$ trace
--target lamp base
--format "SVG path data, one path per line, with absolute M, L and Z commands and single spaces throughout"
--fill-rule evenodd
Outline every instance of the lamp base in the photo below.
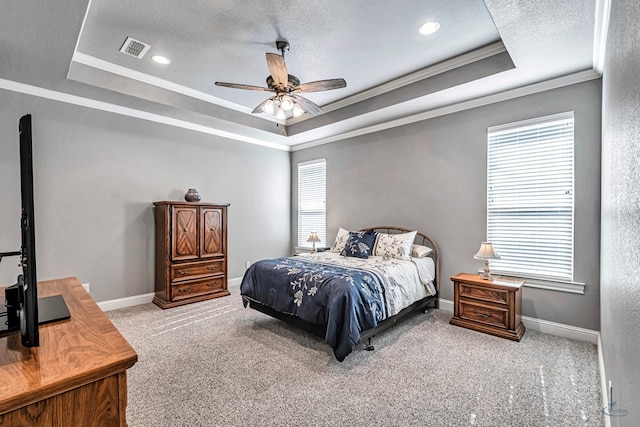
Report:
M 493 281 L 493 277 L 490 273 L 486 272 L 480 272 L 478 273 L 480 277 L 481 278 L 485 280 Z

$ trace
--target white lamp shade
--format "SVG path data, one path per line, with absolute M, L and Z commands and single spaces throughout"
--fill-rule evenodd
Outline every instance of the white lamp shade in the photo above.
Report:
M 276 118 L 277 118 L 281 120 L 286 120 L 286 114 L 284 110 L 280 107 L 279 107 L 277 111 Z
M 312 232 L 309 236 L 307 242 L 320 242 L 320 239 L 317 233 L 318 232 Z
M 276 112 L 274 111 L 276 106 L 274 101 L 273 99 L 269 99 L 262 107 L 262 111 L 268 114 L 272 115 Z
M 292 98 L 289 96 L 285 95 L 281 97 L 280 102 L 280 106 L 283 110 L 288 111 L 292 109 L 294 105 Z
M 304 114 L 304 110 L 296 103 L 294 103 L 293 108 L 293 115 L 294 117 L 298 117 Z
M 474 256 L 475 259 L 487 260 L 488 259 L 500 259 L 500 257 L 495 251 L 491 242 L 482 242 L 481 246 L 477 253 Z

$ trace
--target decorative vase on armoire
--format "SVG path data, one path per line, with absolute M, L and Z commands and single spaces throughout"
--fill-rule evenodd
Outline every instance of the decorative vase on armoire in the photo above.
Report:
M 184 197 L 187 202 L 198 202 L 202 199 L 199 193 L 196 189 L 192 188 L 191 188 L 186 192 Z

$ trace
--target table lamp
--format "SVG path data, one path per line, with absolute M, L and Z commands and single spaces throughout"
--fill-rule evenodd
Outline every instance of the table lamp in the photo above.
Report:
M 490 273 L 489 262 L 490 259 L 500 259 L 500 257 L 495 251 L 491 242 L 482 242 L 481 246 L 477 253 L 473 256 L 476 259 L 484 260 L 484 271 L 479 273 L 481 278 L 487 280 L 494 280 Z
M 316 251 L 316 242 L 320 242 L 320 239 L 317 233 L 318 232 L 312 232 L 309 236 L 307 240 L 307 242 L 312 242 L 312 248 L 311 253 L 315 253 Z

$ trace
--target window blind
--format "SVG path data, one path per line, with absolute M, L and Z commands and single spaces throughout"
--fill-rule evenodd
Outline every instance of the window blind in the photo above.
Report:
M 491 261 L 492 270 L 523 276 L 547 278 L 573 279 L 574 163 L 574 116 L 571 112 L 488 129 L 487 240 L 493 244 L 501 259 Z
M 326 237 L 326 161 L 322 159 L 298 164 L 298 246 L 303 247 L 311 247 L 312 243 L 306 241 L 312 232 L 316 232 L 321 240 L 315 244 L 318 247 L 327 246 Z

